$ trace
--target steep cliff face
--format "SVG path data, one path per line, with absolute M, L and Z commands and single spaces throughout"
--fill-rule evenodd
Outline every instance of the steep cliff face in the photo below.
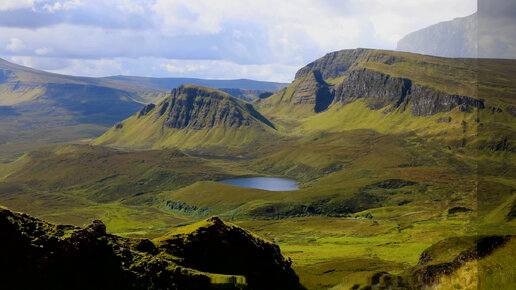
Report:
M 344 50 L 332 52 L 327 54 L 323 57 L 318 59 L 302 68 L 296 73 L 295 78 L 298 79 L 314 71 L 319 71 L 323 79 L 329 79 L 336 78 L 345 74 L 355 63 L 359 57 L 370 50 L 364 49 L 354 49 L 352 50 Z
M 333 99 L 333 95 L 330 91 L 329 87 L 323 79 L 320 72 L 316 70 L 317 71 L 312 71 L 300 77 L 299 85 L 295 87 L 294 91 L 292 95 L 291 102 L 294 105 L 300 105 L 307 104 L 313 106 L 315 112 L 320 112 L 326 109 Z
M 371 109 L 379 109 L 391 104 L 398 106 L 404 102 L 407 95 L 409 94 L 411 86 L 411 81 L 407 79 L 393 78 L 388 75 L 378 73 L 365 69 L 359 69 L 348 72 L 345 80 L 339 85 L 335 91 L 335 102 L 346 104 L 361 98 L 367 99 L 366 100 Z
M 410 105 L 410 112 L 415 116 L 429 116 L 441 112 L 447 112 L 458 106 L 464 111 L 471 111 L 472 108 L 483 109 L 485 108 L 483 101 L 469 97 L 449 94 L 424 86 L 413 83 L 410 79 L 392 77 L 388 75 L 366 69 L 358 69 L 349 72 L 345 80 L 339 85 L 335 91 L 335 102 L 339 102 L 345 104 L 363 98 L 371 109 L 376 110 L 391 105 L 393 109 L 401 106 L 404 111 L 409 103 Z
M 15 213 L 5 209 L 0 209 L 0 275 L 2 279 L 2 286 L 8 289 L 204 289 L 218 288 L 231 289 L 300 289 L 298 279 L 287 260 L 281 255 L 279 247 L 254 236 L 242 229 L 233 225 L 226 224 L 218 218 L 212 218 L 156 240 L 123 238 L 106 233 L 106 226 L 99 220 L 83 228 L 50 224 L 23 214 Z
M 160 104 L 155 111 L 154 118 L 157 120 L 162 119 L 165 126 L 171 128 L 182 129 L 187 127 L 197 130 L 204 128 L 219 127 L 225 127 L 230 128 L 235 127 L 248 126 L 254 117 L 248 112 L 247 108 L 235 99 L 216 91 L 208 90 L 197 87 L 185 87 L 183 86 L 172 90 L 171 96 Z

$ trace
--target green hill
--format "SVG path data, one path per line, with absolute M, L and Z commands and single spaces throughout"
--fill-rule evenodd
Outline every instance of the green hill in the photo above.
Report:
M 287 88 L 268 98 L 257 100 L 254 105 L 269 119 L 280 125 L 279 129 L 290 134 L 304 134 L 316 131 L 341 131 L 357 129 L 370 129 L 385 133 L 414 132 L 426 138 L 438 139 L 453 144 L 466 140 L 466 144 L 474 144 L 478 147 L 485 147 L 514 135 L 515 115 L 516 85 L 510 80 L 516 78 L 516 60 L 482 59 L 452 59 L 381 50 L 357 49 L 333 52 L 311 63 L 299 70 L 293 83 Z M 498 135 L 496 141 L 486 135 Z
M 150 148 L 161 148 L 172 147 L 194 149 L 199 149 L 209 147 L 219 147 L 226 148 L 252 144 L 256 142 L 264 142 L 271 139 L 277 134 L 273 124 L 256 111 L 251 104 L 237 99 L 223 92 L 205 87 L 186 85 L 173 90 L 170 96 L 157 105 L 150 104 L 131 117 L 117 124 L 103 135 L 93 141 L 93 144 L 123 147 Z

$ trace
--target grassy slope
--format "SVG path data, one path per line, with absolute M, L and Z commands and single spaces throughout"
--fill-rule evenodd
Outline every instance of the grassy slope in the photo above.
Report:
M 150 234 L 149 229 L 159 230 L 161 228 L 184 222 L 191 218 L 175 217 L 161 211 L 159 207 L 150 207 L 155 202 L 154 197 L 159 192 L 185 186 L 199 180 L 214 180 L 233 176 L 230 169 L 216 168 L 201 159 L 188 156 L 173 150 L 151 151 L 123 151 L 106 148 L 81 145 L 63 145 L 55 147 L 41 149 L 25 155 L 16 162 L 4 167 L 1 172 L 0 193 L 1 203 L 11 208 L 28 212 L 58 222 L 66 221 L 77 224 L 82 224 L 94 218 L 101 218 L 117 232 L 128 232 Z

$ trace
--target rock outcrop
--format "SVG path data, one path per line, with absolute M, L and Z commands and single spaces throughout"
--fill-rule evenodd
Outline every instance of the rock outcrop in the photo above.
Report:
M 283 257 L 278 246 L 263 240 L 236 226 L 226 224 L 217 217 L 212 217 L 193 230 L 175 234 L 157 240 L 157 245 L 160 250 L 177 257 L 181 258 L 181 265 L 210 273 L 233 274 L 244 276 L 251 289 L 290 289 L 298 286 L 298 278 L 290 266 L 290 262 Z
M 510 236 L 466 236 L 462 237 L 454 237 L 442 240 L 422 252 L 418 264 L 401 274 L 393 274 L 385 272 L 379 272 L 372 274 L 365 285 L 355 285 L 352 289 L 368 290 L 373 289 L 420 289 L 439 288 L 440 281 L 443 276 L 452 274 L 463 266 L 468 262 L 481 259 L 489 255 L 495 250 L 506 245 L 512 237 Z
M 15 213 L 5 209 L 0 209 L 0 275 L 4 289 L 208 289 L 220 287 L 232 289 L 297 289 L 301 288 L 296 275 L 281 254 L 278 246 L 254 236 L 237 226 L 226 224 L 218 218 L 212 218 L 198 224 L 189 225 L 186 229 L 155 240 L 123 238 L 106 233 L 106 226 L 98 220 L 83 228 L 60 225 L 53 225 L 20 213 Z
M 157 118 L 164 118 L 164 123 L 167 127 L 181 129 L 188 127 L 197 130 L 204 128 L 219 127 L 225 127 L 229 128 L 234 127 L 249 126 L 254 117 L 252 112 L 246 106 L 242 106 L 236 99 L 219 91 L 193 86 L 182 86 L 172 90 L 170 97 L 158 105 L 156 109 L 159 113 L 154 115 Z M 263 118 L 262 116 L 257 116 Z
M 411 285 L 418 286 L 439 284 L 439 280 L 442 275 L 449 275 L 458 269 L 466 263 L 470 261 L 480 259 L 490 254 L 496 249 L 505 245 L 511 236 L 474 236 L 470 237 L 450 238 L 442 241 L 430 247 L 421 254 L 418 264 L 413 270 L 409 280 Z M 455 249 L 457 255 L 449 257 L 449 253 Z
M 319 71 L 316 70 L 300 77 L 299 84 L 295 88 L 291 98 L 291 103 L 294 105 L 312 105 L 316 113 L 323 111 L 330 105 L 333 100 L 333 94 L 330 92 L 329 87 L 323 79 Z

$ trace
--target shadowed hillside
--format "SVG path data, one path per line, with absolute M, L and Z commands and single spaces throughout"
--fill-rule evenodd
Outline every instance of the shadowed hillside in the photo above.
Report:
M 68 289 L 72 284 L 75 289 L 209 289 L 216 288 L 239 289 L 301 289 L 297 278 L 289 263 L 282 255 L 278 246 L 255 236 L 237 226 L 226 224 L 216 217 L 194 224 L 153 241 L 146 239 L 134 239 L 124 238 L 106 233 L 106 227 L 99 219 L 82 228 L 64 225 L 53 225 L 20 213 L 14 213 L 6 209 L 0 209 L 0 265 L 3 287 L 22 289 L 36 288 Z

